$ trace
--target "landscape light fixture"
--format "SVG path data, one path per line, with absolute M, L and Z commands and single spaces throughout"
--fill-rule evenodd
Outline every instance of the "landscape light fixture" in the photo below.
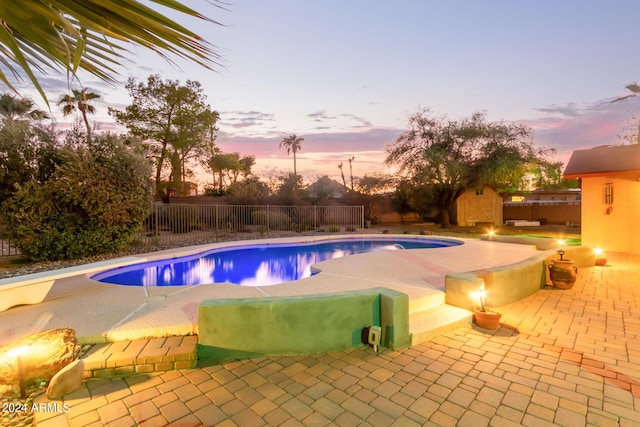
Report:
M 596 266 L 603 266 L 605 265 L 607 261 L 604 255 L 604 251 L 600 248 L 595 248 L 594 250 L 594 254 L 596 258 L 595 262 Z
M 26 391 L 24 377 L 24 372 L 22 356 L 24 354 L 27 352 L 28 348 L 27 346 L 21 346 L 10 350 L 7 354 L 8 356 L 17 358 L 18 378 L 21 398 L 24 399 L 26 396 Z
M 484 282 L 483 282 L 479 290 L 472 292 L 472 295 L 475 301 L 473 301 L 478 303 L 479 311 L 484 312 L 485 310 L 485 299 L 486 293 L 484 287 Z

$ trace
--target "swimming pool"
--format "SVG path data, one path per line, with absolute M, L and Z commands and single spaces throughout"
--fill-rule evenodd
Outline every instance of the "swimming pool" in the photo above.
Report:
M 395 250 L 437 248 L 461 245 L 461 241 L 448 239 L 424 238 L 342 238 L 344 239 L 320 240 L 308 242 L 250 244 L 218 248 L 194 255 L 137 264 L 105 271 L 90 277 L 94 280 L 107 283 L 131 286 L 182 286 L 218 283 L 229 283 L 244 286 L 268 286 L 309 277 L 313 274 L 311 265 L 330 259 L 370 252 Z

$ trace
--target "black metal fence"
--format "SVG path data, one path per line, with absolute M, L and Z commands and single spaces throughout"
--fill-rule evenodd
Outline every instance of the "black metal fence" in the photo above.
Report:
M 156 203 L 144 223 L 143 231 L 136 237 L 136 244 L 146 246 L 179 242 L 190 242 L 273 237 L 296 233 L 324 231 L 329 232 L 349 232 L 364 228 L 364 206 L 283 206 L 261 205 L 211 205 L 169 204 Z M 20 255 L 20 251 L 0 235 L 0 256 Z
M 294 233 L 324 231 L 328 232 L 351 231 L 364 228 L 364 206 L 284 206 L 262 205 L 215 205 L 155 204 L 153 211 L 144 222 L 144 230 L 137 239 L 142 245 L 163 244 L 184 241 L 203 241 L 253 238 L 278 236 L 288 233 Z

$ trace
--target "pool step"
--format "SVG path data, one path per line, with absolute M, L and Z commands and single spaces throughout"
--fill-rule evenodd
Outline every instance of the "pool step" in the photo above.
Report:
M 409 295 L 409 311 L 410 315 L 437 308 L 444 304 L 445 304 L 445 293 L 439 290 L 427 289 L 421 289 L 418 293 L 414 292 Z
M 471 311 L 445 304 L 440 305 L 418 313 L 410 313 L 409 320 L 409 325 L 411 340 L 411 345 L 416 345 L 430 340 L 445 333 L 460 327 L 468 327 L 472 321 L 472 313 Z

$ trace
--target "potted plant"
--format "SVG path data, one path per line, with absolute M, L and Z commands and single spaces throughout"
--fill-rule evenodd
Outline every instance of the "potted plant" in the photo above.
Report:
M 497 311 L 491 309 L 485 306 L 484 301 L 486 294 L 483 287 L 481 290 L 474 293 L 476 297 L 479 301 L 479 305 L 475 307 L 474 312 L 473 318 L 475 323 L 480 327 L 487 329 L 494 330 L 498 329 L 500 326 L 499 322 L 501 317 L 501 313 Z
M 559 289 L 571 289 L 575 282 L 577 275 L 577 267 L 574 266 L 574 261 L 569 259 L 563 260 L 564 250 L 559 250 L 556 252 L 560 255 L 560 260 L 553 260 L 549 266 L 550 276 L 553 286 Z

